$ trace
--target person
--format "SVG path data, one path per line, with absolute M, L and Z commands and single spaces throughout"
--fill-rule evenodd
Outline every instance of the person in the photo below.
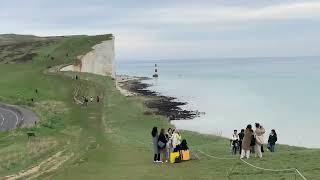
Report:
M 176 128 L 174 131 L 173 129 L 172 141 L 172 145 L 173 149 L 176 149 L 178 145 L 179 146 L 181 142 L 181 136 L 178 130 Z
M 234 130 L 234 133 L 232 135 L 231 140 L 232 154 L 236 155 L 238 146 L 238 137 L 239 139 L 238 135 L 237 130 Z
M 276 151 L 275 150 L 275 145 L 277 141 L 277 134 L 275 130 L 273 129 L 272 129 L 268 139 L 268 149 L 272 152 Z
M 255 127 L 256 127 L 255 131 L 256 139 L 255 147 L 256 155 L 260 158 L 262 158 L 262 154 L 261 147 L 263 145 L 264 141 L 263 138 L 264 140 L 263 134 L 264 136 L 265 131 L 264 127 L 259 124 L 260 123 L 255 123 Z
M 101 102 L 100 101 L 100 97 L 98 95 L 96 98 L 97 103 Z
M 241 154 L 242 147 L 242 143 L 244 136 L 244 129 L 241 129 L 241 131 L 238 135 L 239 139 L 239 144 L 238 142 L 239 146 L 239 154 Z
M 167 131 L 166 135 L 167 141 L 166 148 L 167 156 L 167 160 L 170 160 L 170 154 L 172 151 L 172 128 L 169 128 Z
M 157 127 L 153 127 L 152 132 L 151 131 L 153 145 L 154 151 L 154 162 L 160 162 L 160 155 L 158 147 L 158 139 L 159 139 Z
M 165 135 L 165 131 L 166 130 L 162 129 L 161 128 L 158 140 L 158 145 L 159 153 L 161 154 L 161 158 L 160 162 L 163 163 L 164 161 L 168 162 L 166 158 L 166 148 L 167 140 Z
M 251 153 L 254 154 L 255 154 L 255 149 L 256 139 L 254 131 L 251 129 L 252 135 L 250 146 L 251 146 Z
M 92 96 L 90 98 L 90 102 L 94 102 L 92 101 L 94 100 Z
M 84 97 L 84 105 L 87 106 L 88 104 L 88 98 L 86 97 Z
M 251 147 L 250 146 L 253 133 L 252 131 L 252 127 L 249 123 L 249 125 L 247 125 L 246 130 L 244 132 L 244 137 L 242 143 L 242 147 L 241 154 L 240 158 L 243 159 L 245 156 L 248 160 L 250 156 L 250 151 Z

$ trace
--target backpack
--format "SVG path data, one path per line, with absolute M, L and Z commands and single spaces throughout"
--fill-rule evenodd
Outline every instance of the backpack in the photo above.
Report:
M 189 149 L 187 143 L 187 142 L 184 138 L 184 141 L 183 139 L 180 145 L 180 150 L 188 150 Z

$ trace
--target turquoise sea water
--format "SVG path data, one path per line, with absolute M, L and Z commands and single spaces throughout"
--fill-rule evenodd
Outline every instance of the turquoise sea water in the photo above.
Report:
M 120 61 L 117 65 L 117 74 L 123 74 L 145 76 L 152 76 L 154 69 L 154 64 L 158 63 L 160 78 L 147 81 L 153 85 L 150 89 L 158 91 L 162 94 L 176 97 L 180 100 L 190 103 L 182 108 L 189 109 L 198 110 L 207 114 L 193 120 L 173 121 L 177 128 L 230 137 L 234 129 L 240 129 L 245 127 L 249 123 L 253 124 L 258 121 L 266 128 L 267 132 L 265 136 L 266 140 L 271 129 L 276 129 L 279 139 L 279 143 L 301 146 L 320 148 L 320 142 L 318 139 L 320 128 L 320 58 L 316 57 L 299 57 L 294 58 L 263 58 L 219 59 L 195 60 L 170 60 L 148 61 Z

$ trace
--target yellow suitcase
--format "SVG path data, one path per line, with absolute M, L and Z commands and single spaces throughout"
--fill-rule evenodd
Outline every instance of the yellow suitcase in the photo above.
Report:
M 180 153 L 178 152 L 174 152 L 170 153 L 170 163 L 175 163 L 176 158 L 180 156 Z

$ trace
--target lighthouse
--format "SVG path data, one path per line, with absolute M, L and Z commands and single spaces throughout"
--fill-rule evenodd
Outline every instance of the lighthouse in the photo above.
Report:
M 157 64 L 155 64 L 155 68 L 154 72 L 153 77 L 156 78 L 158 77 L 158 73 Z

